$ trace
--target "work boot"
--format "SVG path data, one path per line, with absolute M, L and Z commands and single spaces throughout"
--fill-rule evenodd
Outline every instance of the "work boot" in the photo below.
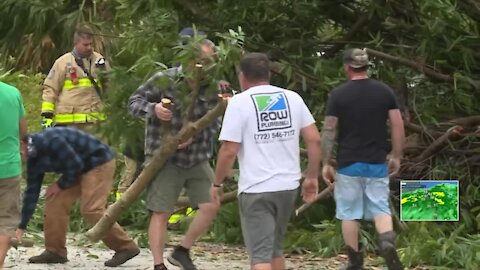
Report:
M 115 267 L 120 265 L 126 262 L 136 256 L 140 253 L 140 249 L 136 248 L 134 249 L 126 250 L 116 251 L 112 258 L 104 263 L 105 266 L 111 267 Z
M 362 244 L 359 244 L 359 250 L 355 251 L 352 247 L 348 246 L 345 247 L 346 252 L 348 257 L 348 261 L 346 265 L 344 265 L 339 269 L 344 270 L 363 270 L 363 260 L 364 262 L 363 255 L 363 248 Z
M 176 266 L 181 268 L 183 270 L 197 270 L 190 257 L 189 250 L 180 245 L 176 247 L 175 247 L 173 253 L 168 257 L 168 261 L 172 264 Z
M 380 255 L 385 259 L 385 263 L 386 263 L 389 270 L 403 270 L 404 268 L 398 257 L 395 245 L 395 234 L 393 231 L 389 231 L 381 234 L 379 234 L 379 247 Z
M 44 250 L 40 255 L 29 258 L 29 263 L 40 264 L 62 264 L 68 262 L 67 258 L 56 254 L 47 250 Z

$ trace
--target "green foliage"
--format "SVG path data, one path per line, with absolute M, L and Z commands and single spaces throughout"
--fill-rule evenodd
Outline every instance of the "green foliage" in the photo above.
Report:
M 123 226 L 127 226 L 129 229 L 136 230 L 143 230 L 148 227 L 148 223 L 150 218 L 150 214 L 146 207 L 144 196 L 142 195 L 138 200 L 133 203 L 131 207 L 129 207 L 127 211 L 125 211 L 117 222 Z
M 339 223 L 326 220 L 319 224 L 312 224 L 313 228 L 319 229 L 314 231 L 305 229 L 300 229 L 294 230 L 292 225 L 289 229 L 285 239 L 284 244 L 288 250 L 299 253 L 303 253 L 308 250 L 314 251 L 316 253 L 320 256 L 325 257 L 333 256 L 343 249 L 343 241 L 341 233 L 341 229 Z
M 465 225 L 455 227 L 450 224 L 420 223 L 413 223 L 408 223 L 408 231 L 402 234 L 398 242 L 400 247 L 398 251 L 401 259 L 407 266 L 414 266 L 420 264 L 426 264 L 454 268 L 461 267 L 465 269 L 478 269 L 480 266 L 480 235 L 476 234 L 474 235 L 466 234 Z
M 209 234 L 212 238 L 215 241 L 227 243 L 243 243 L 243 239 L 242 235 L 240 218 L 238 210 L 238 202 L 233 202 L 223 206 L 219 212 L 210 230 Z
M 25 67 L 40 71 L 47 71 L 55 59 L 60 55 L 72 49 L 73 41 L 73 34 L 77 24 L 89 22 L 93 28 L 100 29 L 102 24 L 92 22 L 97 13 L 103 17 L 102 21 L 105 22 L 110 1 L 104 1 L 98 6 L 90 1 L 83 0 L 83 1 L 42 0 L 28 1 L 5 0 L 0 3 L 0 53 L 10 58 L 5 57 L 6 62 L 11 66 L 24 68 Z M 103 37 L 97 39 L 97 47 L 102 53 L 104 42 Z M 12 18 L 12 14 L 16 15 Z
M 179 64 L 185 67 L 190 65 L 198 56 L 198 47 L 202 40 L 200 36 L 192 37 L 186 45 L 180 45 L 178 34 L 158 34 L 154 39 L 146 34 L 143 38 L 121 40 L 122 48 L 117 54 L 118 65 L 113 67 L 110 77 L 110 87 L 106 109 L 109 119 L 102 128 L 112 144 L 137 144 L 142 142 L 144 122 L 127 115 L 127 101 L 130 95 L 155 72 L 163 71 L 174 64 Z M 202 72 L 206 75 L 203 81 L 209 82 L 209 94 L 214 96 L 217 91 L 217 81 L 226 77 L 234 78 L 235 64 L 239 59 L 244 37 L 240 28 L 238 32 L 231 30 L 226 34 L 218 33 L 217 50 L 210 65 L 204 65 Z M 180 93 L 180 99 L 187 101 L 191 90 L 186 84 L 186 80 L 176 80 L 173 85 Z M 172 28 L 171 16 L 166 15 L 160 18 L 155 17 L 156 27 L 163 26 L 167 28 Z M 131 25 L 130 33 L 135 32 L 149 31 L 148 26 L 140 25 Z M 183 68 L 180 76 L 186 78 L 193 78 L 195 71 Z M 173 84 L 165 77 L 156 82 L 161 87 L 167 84 Z M 143 50 L 136 50 L 139 46 L 139 42 L 142 44 L 149 43 L 153 46 Z
M 23 100 L 25 109 L 26 119 L 28 124 L 28 128 L 29 132 L 34 132 L 40 130 L 41 119 L 40 115 L 41 97 L 41 88 L 40 86 L 43 81 L 44 77 L 43 75 L 38 73 L 28 72 L 23 73 L 18 71 L 9 70 L 9 72 L 0 66 L 0 81 L 10 84 L 14 86 L 19 90 L 22 95 Z

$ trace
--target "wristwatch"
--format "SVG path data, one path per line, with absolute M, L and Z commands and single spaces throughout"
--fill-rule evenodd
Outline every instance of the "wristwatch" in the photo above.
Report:
M 223 182 L 222 184 L 217 184 L 213 183 L 213 187 L 220 188 L 224 187 L 223 186 Z

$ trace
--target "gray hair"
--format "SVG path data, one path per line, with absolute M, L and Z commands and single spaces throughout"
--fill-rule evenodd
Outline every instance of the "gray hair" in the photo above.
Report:
M 75 29 L 74 36 L 74 42 L 77 42 L 81 39 L 92 39 L 94 35 L 92 29 L 87 26 L 79 26 Z

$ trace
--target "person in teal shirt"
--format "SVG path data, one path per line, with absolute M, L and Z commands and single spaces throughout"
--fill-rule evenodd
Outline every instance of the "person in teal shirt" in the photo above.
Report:
M 27 131 L 26 122 L 24 117 L 25 113 L 23 102 L 20 92 L 13 86 L 0 82 L 0 269 L 2 269 L 7 252 L 10 246 L 10 238 L 15 235 L 15 229 L 17 228 L 20 218 L 20 189 L 19 182 L 22 169 L 22 153 L 25 149 L 21 147 L 20 138 L 26 135 Z

